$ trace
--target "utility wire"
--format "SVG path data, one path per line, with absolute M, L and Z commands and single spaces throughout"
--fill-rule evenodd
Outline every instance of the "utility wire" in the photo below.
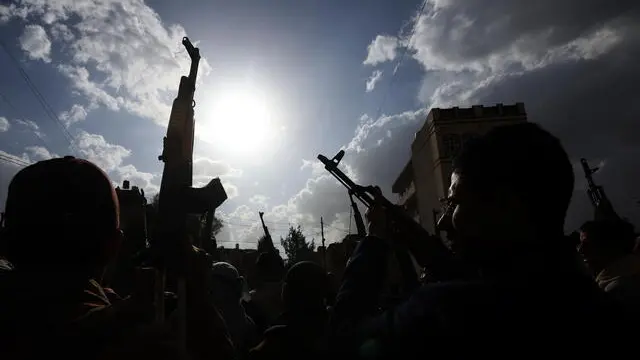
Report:
M 16 165 L 20 167 L 25 167 L 31 164 L 31 163 L 19 158 L 12 156 L 10 156 L 4 153 L 0 153 L 0 162 L 8 163 Z
M 12 110 L 14 117 L 14 119 L 19 117 L 18 115 L 19 113 L 17 109 L 12 103 L 7 96 L 0 92 L 0 97 L 7 106 Z M 42 144 L 45 148 L 49 148 L 47 143 L 43 138 L 36 130 L 29 126 L 27 126 L 27 127 Z
M 46 99 L 38 89 L 20 63 L 12 54 L 6 44 L 0 39 L 0 45 L 4 50 L 17 68 L 19 73 L 25 81 L 27 85 L 38 101 L 49 118 L 59 127 L 68 143 L 71 151 L 77 155 L 80 153 L 74 143 L 74 138 L 68 131 L 65 125 L 60 120 L 55 112 L 49 104 Z

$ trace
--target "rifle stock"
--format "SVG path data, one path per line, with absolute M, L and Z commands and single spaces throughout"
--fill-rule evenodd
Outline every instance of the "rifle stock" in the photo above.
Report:
M 156 283 L 156 321 L 164 322 L 164 290 L 167 270 L 177 279 L 178 301 L 178 310 L 180 341 L 184 344 L 186 340 L 186 314 L 185 255 L 190 243 L 187 224 L 189 214 L 201 214 L 219 206 L 228 198 L 219 178 L 212 179 L 204 188 L 192 188 L 194 131 L 195 130 L 194 111 L 195 103 L 194 98 L 195 86 L 200 58 L 199 49 L 194 47 L 186 36 L 182 41 L 191 59 L 189 76 L 181 76 L 178 94 L 173 103 L 166 135 L 163 140 L 163 152 L 158 158 L 164 165 L 158 203 L 158 215 L 152 244 L 152 251 L 154 259 L 154 266 L 158 269 Z

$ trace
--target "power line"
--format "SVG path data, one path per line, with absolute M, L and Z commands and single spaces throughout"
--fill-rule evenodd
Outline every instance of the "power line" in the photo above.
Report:
M 68 143 L 70 150 L 78 155 L 79 153 L 74 143 L 74 139 L 67 129 L 62 123 L 55 112 L 49 104 L 46 99 L 38 89 L 20 63 L 11 53 L 5 43 L 0 39 L 0 45 L 8 55 L 17 68 L 19 73 L 44 110 L 46 115 L 59 127 Z
M 17 122 L 16 118 L 19 118 L 18 113 L 19 113 L 17 109 L 12 103 L 7 96 L 0 92 L 0 97 L 3 101 L 3 102 L 7 104 L 9 108 L 13 111 L 14 119 Z M 34 135 L 42 144 L 45 148 L 48 148 L 47 143 L 39 133 L 34 129 L 30 126 L 27 126 L 27 129 L 31 131 Z
M 7 96 L 2 93 L 0 93 L 0 97 L 16 114 L 18 113 L 17 109 L 15 107 L 8 98 Z
M 20 167 L 25 167 L 29 165 L 31 165 L 31 163 L 19 158 L 13 156 L 9 156 L 9 155 L 4 153 L 0 153 L 0 160 L 1 162 L 10 163 L 16 165 Z
M 259 227 L 259 224 L 251 223 L 240 223 L 233 221 L 234 222 L 223 219 L 222 220 L 224 224 L 227 224 L 233 226 L 244 227 L 248 228 L 255 227 Z M 287 231 L 289 228 L 289 226 L 283 227 L 273 226 L 273 224 L 284 224 L 284 222 L 265 222 L 270 228 L 276 231 Z M 336 230 L 348 233 L 350 231 L 347 229 L 341 228 L 331 225 L 324 224 L 326 226 L 332 228 Z M 305 230 L 302 231 L 305 232 Z M 280 225 L 283 226 L 285 225 Z

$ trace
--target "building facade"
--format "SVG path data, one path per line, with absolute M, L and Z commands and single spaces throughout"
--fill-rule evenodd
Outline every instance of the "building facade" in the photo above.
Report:
M 436 108 L 431 109 L 423 126 L 415 135 L 414 141 L 411 145 L 411 158 L 394 183 L 391 191 L 398 195 L 397 203 L 402 206 L 426 229 L 433 234 L 435 230 L 435 221 L 441 210 L 441 198 L 445 197 L 448 191 L 452 169 L 452 160 L 467 140 L 485 133 L 493 127 L 527 121 L 526 111 L 523 103 L 518 103 L 511 105 L 498 104 L 490 107 L 478 105 L 467 108 L 460 108 L 456 107 L 444 109 Z

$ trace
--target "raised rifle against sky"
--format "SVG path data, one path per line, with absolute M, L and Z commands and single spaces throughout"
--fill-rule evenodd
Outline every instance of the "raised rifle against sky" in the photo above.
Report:
M 159 195 L 157 224 L 151 244 L 155 262 L 154 264 L 158 269 L 156 280 L 156 321 L 164 322 L 164 290 L 167 271 L 171 271 L 177 279 L 179 328 L 180 340 L 183 345 L 186 338 L 186 313 L 185 252 L 189 247 L 190 241 L 188 233 L 187 221 L 190 214 L 202 214 L 218 207 L 228 198 L 219 178 L 213 178 L 204 188 L 193 188 L 193 151 L 195 126 L 194 115 L 194 94 L 200 56 L 199 49 L 194 47 L 186 36 L 182 41 L 191 59 L 190 75 L 181 77 L 178 94 L 173 103 L 166 136 L 163 140 L 163 153 L 157 158 L 164 163 L 162 179 Z

